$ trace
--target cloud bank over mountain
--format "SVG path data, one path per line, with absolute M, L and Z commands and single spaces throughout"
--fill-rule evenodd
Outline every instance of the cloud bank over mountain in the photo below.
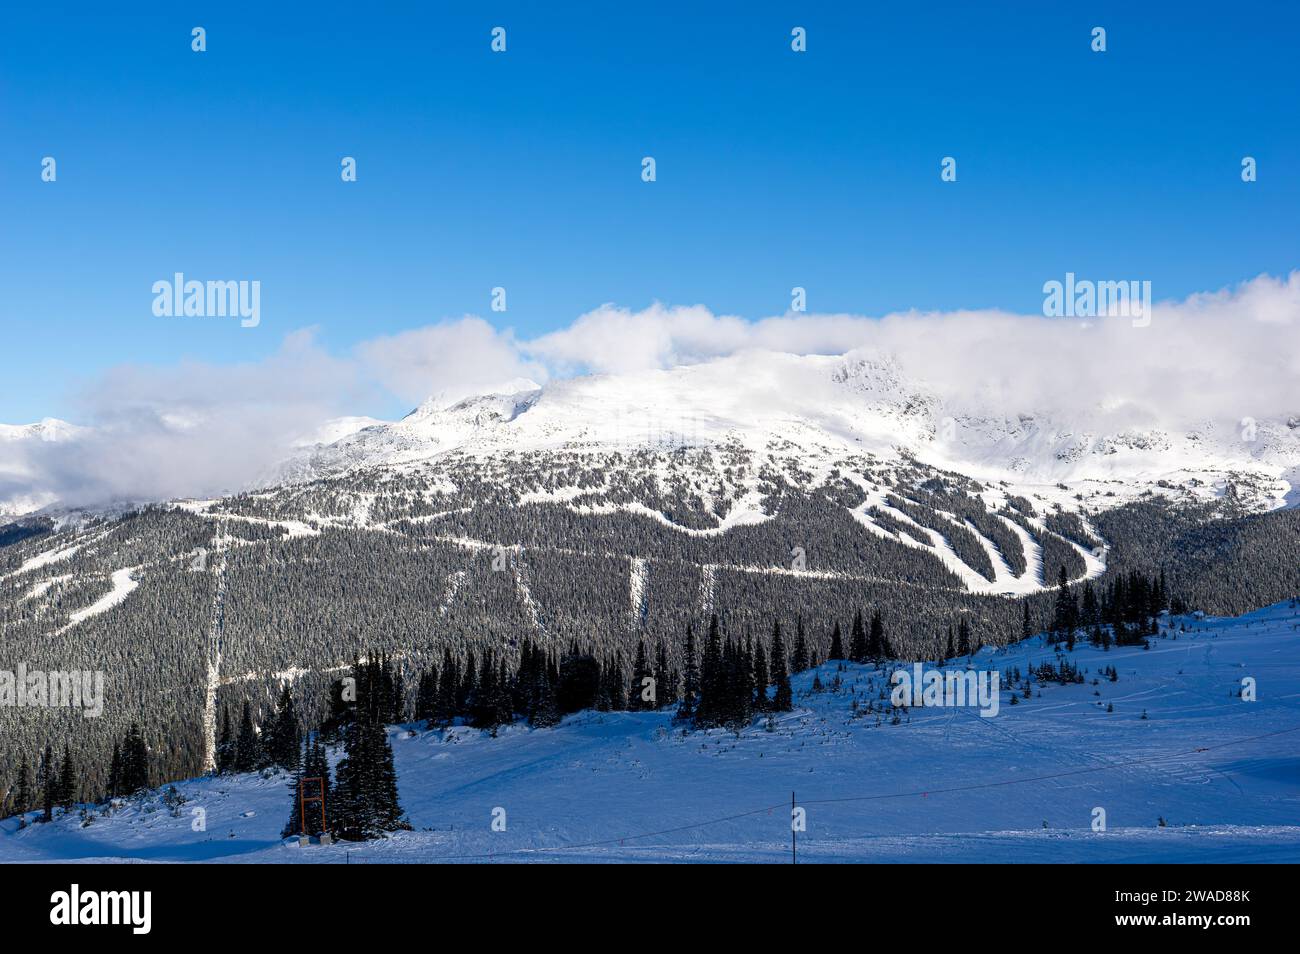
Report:
M 389 394 L 414 406 L 432 394 L 449 403 L 511 379 L 527 378 L 540 383 L 590 372 L 613 375 L 701 363 L 753 350 L 832 355 L 857 351 L 890 358 L 906 377 L 935 394 L 946 408 L 993 417 L 1033 413 L 1072 427 L 1113 432 L 1136 427 L 1184 427 L 1207 421 L 1270 420 L 1300 415 L 1300 270 L 1283 277 L 1263 275 L 1231 288 L 1155 303 L 1149 324 L 1139 327 L 1127 318 L 1064 319 L 987 310 L 899 313 L 876 317 L 842 314 L 789 314 L 753 320 L 715 313 L 705 307 L 655 305 L 636 311 L 609 303 L 580 316 L 566 327 L 528 340 L 473 314 L 365 341 L 344 354 L 331 354 L 308 329 L 288 335 L 277 353 L 262 362 L 232 365 L 187 362 L 170 367 L 121 366 L 79 387 L 77 429 L 56 440 L 0 431 L 0 507 L 5 500 L 58 500 L 67 505 L 211 495 L 239 489 L 274 467 L 290 449 L 330 419 L 355 413 L 359 404 Z

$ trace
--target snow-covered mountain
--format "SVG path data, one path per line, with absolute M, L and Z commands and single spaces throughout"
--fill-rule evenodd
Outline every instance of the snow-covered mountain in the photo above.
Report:
M 942 384 L 907 375 L 890 355 L 856 353 L 829 357 L 753 351 L 671 369 L 571 377 L 540 385 L 528 379 L 509 380 L 470 395 L 437 393 L 397 422 L 350 416 L 325 421 L 284 448 L 285 463 L 250 475 L 245 485 L 225 488 L 229 492 L 333 477 L 363 468 L 400 468 L 457 454 L 482 461 L 508 454 L 552 455 L 572 452 L 599 456 L 687 448 L 741 448 L 763 459 L 794 462 L 815 472 L 827 472 L 851 458 L 867 455 L 878 461 L 912 461 L 986 482 L 1003 483 L 1014 493 L 1046 492 L 1056 502 L 1108 508 L 1150 492 L 1177 498 L 1206 500 L 1229 495 L 1249 509 L 1266 510 L 1287 504 L 1300 471 L 1300 420 L 1236 419 L 1185 421 L 1163 419 L 1160 408 L 1134 407 L 1121 400 L 1070 396 L 1056 409 L 1007 406 L 995 381 L 977 393 L 946 397 Z M 23 461 L 33 441 L 77 442 L 91 431 L 49 418 L 36 425 L 0 426 L 0 514 L 26 513 L 58 502 L 47 488 L 33 485 Z
M 39 422 L 26 425 L 12 425 L 0 424 L 0 441 L 42 440 L 51 442 L 72 439 L 82 430 L 68 422 L 53 418 L 44 418 Z
M 908 378 L 888 355 L 802 356 L 767 352 L 748 352 L 700 364 L 615 375 L 593 375 L 554 381 L 544 386 L 520 379 L 450 403 L 433 397 L 401 421 L 368 425 L 330 445 L 297 456 L 279 475 L 296 481 L 334 475 L 361 467 L 382 467 L 430 460 L 452 452 L 487 459 L 505 452 L 544 454 L 566 451 L 606 453 L 675 448 L 739 446 L 757 454 L 794 455 L 805 467 L 826 469 L 849 457 L 865 454 L 884 460 L 914 459 L 927 465 L 1024 490 L 1066 484 L 1065 500 L 1080 494 L 1097 506 L 1112 506 L 1149 491 L 1207 499 L 1232 493 L 1253 509 L 1270 509 L 1286 502 L 1300 461 L 1298 421 L 1159 421 L 1154 413 L 1115 402 L 1093 406 L 1082 400 L 1071 414 L 1024 408 L 1006 409 L 981 396 L 945 401 L 929 383 Z
M 36 423 L 24 425 L 0 424 L 0 523 L 9 517 L 19 516 L 57 505 L 59 497 L 48 488 L 41 486 L 28 461 L 31 446 L 40 443 L 49 444 L 74 442 L 84 436 L 86 429 L 55 418 L 46 418 Z
M 241 492 L 111 512 L 75 523 L 37 518 L 0 530 L 0 611 L 7 619 L 0 669 L 24 663 L 59 670 L 71 645 L 109 660 L 122 698 L 144 698 L 160 682 L 183 688 L 173 698 L 186 727 L 185 745 L 167 763 L 171 778 L 197 773 L 211 759 L 219 708 L 266 696 L 290 672 L 306 698 L 323 700 L 330 674 L 362 653 L 391 652 L 415 673 L 447 652 L 516 654 L 525 637 L 549 647 L 586 646 L 598 655 L 632 660 L 643 643 L 680 657 L 686 632 L 700 633 L 716 614 L 732 634 L 760 634 L 800 627 L 824 656 L 834 627 L 848 628 L 860 613 L 879 613 L 899 652 L 926 659 L 960 622 L 985 646 L 1006 646 L 1021 636 L 1026 609 L 1041 618 L 1050 611 L 1058 578 L 1108 587 L 1123 573 L 1160 574 L 1184 604 L 1217 613 L 1242 613 L 1295 594 L 1300 514 L 1284 507 L 1299 454 L 1288 422 L 1163 424 L 1147 409 L 1091 406 L 1068 417 L 1036 409 L 1007 413 L 990 400 L 956 400 L 881 356 L 810 357 L 754 352 L 670 370 L 503 383 L 480 394 L 433 397 L 398 422 L 349 419 L 307 437 L 278 472 Z M 164 712 L 119 705 L 82 741 L 103 765 L 113 739 L 138 719 L 160 731 Z M 34 752 L 44 739 L 40 721 L 0 707 L 0 729 Z M 0 447 L 37 447 L 29 433 Z

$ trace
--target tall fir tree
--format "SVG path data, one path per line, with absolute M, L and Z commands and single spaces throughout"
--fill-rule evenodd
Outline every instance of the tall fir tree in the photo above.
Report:
M 972 653 L 971 632 L 969 622 L 964 618 L 959 621 L 958 634 L 957 654 L 960 656 L 970 656 Z
M 52 747 L 48 742 L 41 762 L 40 775 L 40 783 L 42 791 L 43 805 L 42 822 L 51 822 L 53 817 L 53 809 L 56 803 L 57 789 L 57 776 Z
M 878 610 L 873 612 L 870 624 L 870 633 L 868 639 L 869 654 L 871 659 L 878 663 L 884 659 L 892 658 L 894 654 L 885 635 L 881 616 Z
M 631 711 L 653 708 L 653 704 L 645 698 L 645 691 L 648 687 L 646 681 L 653 679 L 649 666 L 644 640 L 639 640 L 632 672 L 632 677 L 627 707 Z M 657 696 L 657 686 L 654 692 Z
M 770 701 L 767 694 L 767 689 L 771 682 L 768 663 L 767 652 L 760 643 L 753 655 L 753 669 L 755 690 L 753 708 L 757 712 L 765 712 L 770 706 Z
M 658 647 L 656 669 L 657 707 L 662 708 L 676 704 L 678 691 L 678 676 L 675 670 L 669 664 L 667 649 L 664 641 L 660 640 Z
M 683 658 L 683 688 L 681 700 L 676 715 L 677 720 L 684 722 L 691 722 L 695 720 L 700 687 L 700 675 L 696 660 L 696 648 L 693 627 L 688 623 Z
M 856 663 L 866 663 L 870 655 L 865 626 L 860 609 L 855 615 L 851 630 L 850 643 L 848 653 L 850 660 Z
M 221 723 L 217 737 L 215 753 L 215 764 L 217 773 L 224 774 L 232 772 L 235 753 L 235 741 L 232 729 L 228 705 L 223 705 Z M 119 787 L 117 794 L 123 794 Z
M 791 664 L 791 673 L 800 673 L 806 671 L 810 666 L 809 651 L 805 635 L 804 626 L 801 615 L 797 619 L 797 629 Z
M 338 764 L 335 803 L 340 837 L 351 840 L 361 840 L 381 836 L 385 833 L 410 828 L 401 811 L 392 751 L 379 711 L 363 706 L 358 708 L 358 718 L 344 732 L 345 756 Z
M 15 814 L 23 814 L 30 810 L 32 802 L 32 777 L 27 759 L 24 755 L 20 765 L 12 800 L 12 809 Z
M 232 763 L 232 771 L 242 773 L 254 771 L 261 761 L 261 749 L 256 729 L 253 720 L 250 703 L 245 701 L 243 707 L 241 720 L 235 745 L 235 751 Z
M 789 712 L 793 707 L 793 696 L 786 663 L 786 654 L 778 620 L 775 626 L 771 644 L 769 672 L 771 680 L 775 688 L 771 706 L 774 712 Z
M 845 658 L 840 625 L 837 621 L 833 628 L 829 657 L 829 661 L 842 660 Z
M 121 794 L 122 765 L 121 760 L 121 747 L 119 742 L 115 741 L 111 758 L 105 793 L 106 798 L 111 799 Z
M 450 726 L 456 716 L 457 710 L 457 693 L 460 682 L 458 665 L 449 648 L 445 648 L 432 719 L 434 724 L 440 726 Z
M 269 762 L 286 770 L 291 770 L 298 763 L 300 756 L 302 729 L 289 685 L 286 683 L 282 688 L 266 746 L 266 757 Z
M 1078 609 L 1073 595 L 1070 590 L 1068 576 L 1063 564 L 1058 573 L 1058 587 L 1052 627 L 1052 635 L 1054 639 L 1061 640 L 1072 637 L 1078 623 Z
M 60 767 L 56 803 L 66 810 L 71 809 L 78 800 L 79 790 L 79 784 L 77 775 L 75 771 L 70 744 L 65 742 L 65 749 L 62 763 Z
M 436 665 L 421 673 L 417 685 L 415 700 L 414 717 L 415 721 L 429 723 L 433 720 L 438 688 L 438 671 Z
M 150 773 L 147 747 L 138 724 L 133 723 L 124 741 L 122 749 L 121 795 L 133 795 L 139 791 L 149 787 Z

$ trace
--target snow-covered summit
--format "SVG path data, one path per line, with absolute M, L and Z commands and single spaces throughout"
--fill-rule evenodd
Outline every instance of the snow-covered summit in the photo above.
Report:
M 1287 474 L 1300 466 L 1300 430 L 1283 421 L 1167 421 L 1118 401 L 1082 401 L 1077 417 L 1053 409 L 1005 407 L 993 386 L 959 400 L 943 394 L 942 383 L 908 375 L 891 355 L 859 352 L 830 356 L 748 351 L 698 364 L 554 380 L 542 386 L 526 379 L 506 382 L 471 396 L 434 395 L 399 422 L 369 426 L 293 464 L 298 477 L 324 476 L 359 466 L 401 465 L 456 452 L 479 458 L 510 452 L 614 452 L 737 445 L 762 454 L 783 447 L 809 464 L 831 465 L 849 455 L 869 454 L 888 459 L 911 459 L 983 480 L 1022 485 L 1120 484 L 1108 498 L 1119 502 L 1152 487 L 1179 486 L 1213 496 L 1239 490 L 1261 509 L 1281 505 L 1292 488 Z
M 36 440 L 51 442 L 73 439 L 85 430 L 84 429 L 57 418 L 47 417 L 36 423 L 21 425 L 0 424 L 0 440 L 9 441 Z

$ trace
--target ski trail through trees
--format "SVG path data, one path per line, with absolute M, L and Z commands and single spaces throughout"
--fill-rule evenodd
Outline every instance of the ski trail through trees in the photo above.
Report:
M 214 540 L 215 557 L 217 561 L 214 571 L 215 580 L 212 617 L 208 632 L 206 649 L 207 665 L 207 676 L 203 722 L 204 726 L 204 756 L 203 767 L 205 772 L 213 772 L 216 768 L 216 714 L 218 690 L 220 683 L 224 621 L 224 604 L 226 584 L 226 537 L 219 535 Z M 201 550 L 200 559 L 206 561 L 209 556 Z

